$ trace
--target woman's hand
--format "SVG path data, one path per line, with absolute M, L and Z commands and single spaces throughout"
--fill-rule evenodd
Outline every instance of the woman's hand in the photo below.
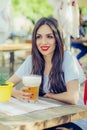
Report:
M 23 87 L 19 90 L 13 88 L 12 95 L 12 97 L 16 98 L 21 101 L 25 102 L 29 102 L 33 95 L 32 93 L 26 92 L 25 91 L 29 89 L 27 88 Z

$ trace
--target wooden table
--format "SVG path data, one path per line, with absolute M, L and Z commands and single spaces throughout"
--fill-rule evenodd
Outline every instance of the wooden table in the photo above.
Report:
M 31 51 L 32 44 L 31 46 L 31 44 L 27 44 L 24 43 L 20 44 L 4 44 L 0 45 L 0 51 L 11 51 L 24 50 L 30 50 Z
M 64 104 L 60 102 L 49 99 L 44 99 L 50 102 L 54 102 L 59 104 L 63 104 L 61 106 L 47 109 L 37 111 L 22 115 L 18 116 L 11 117 L 4 114 L 0 113 L 0 130 L 40 130 L 51 127 L 59 125 L 65 123 L 72 121 L 79 120 L 79 119 L 87 117 L 87 106 L 83 107 L 76 105 L 72 105 Z
M 10 71 L 13 72 L 14 70 L 14 52 L 16 51 L 29 50 L 27 51 L 31 52 L 32 44 L 31 43 L 29 44 L 21 43 L 23 44 L 4 44 L 0 45 L 0 50 L 2 53 L 2 65 L 3 67 L 5 62 L 3 52 L 10 52 Z

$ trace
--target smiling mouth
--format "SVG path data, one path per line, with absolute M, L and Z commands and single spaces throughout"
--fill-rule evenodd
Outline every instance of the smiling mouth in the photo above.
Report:
M 41 48 L 40 46 L 41 50 L 46 51 L 49 49 L 49 46 L 41 46 Z

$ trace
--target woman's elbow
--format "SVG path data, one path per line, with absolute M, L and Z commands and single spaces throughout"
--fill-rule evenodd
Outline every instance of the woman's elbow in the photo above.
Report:
M 70 104 L 75 105 L 77 104 L 79 99 L 79 95 L 73 95 L 70 99 Z
M 76 105 L 78 101 L 76 100 L 72 100 L 71 99 L 70 104 L 75 105 Z

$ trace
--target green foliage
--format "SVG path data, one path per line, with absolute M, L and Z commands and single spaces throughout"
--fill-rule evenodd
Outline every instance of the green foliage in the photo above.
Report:
M 81 10 L 83 15 L 87 15 L 87 7 L 80 7 Z
M 48 0 L 43 0 L 45 1 L 39 0 L 12 0 L 12 1 L 14 12 L 15 15 L 19 15 L 20 13 L 24 15 L 28 18 L 29 18 L 33 21 L 34 21 L 43 16 L 48 16 L 52 15 L 53 11 L 53 7 L 52 7 L 48 4 Z
M 84 14 L 86 14 L 87 16 L 87 8 L 82 8 L 83 15 Z
M 8 73 L 2 73 L 4 72 L 0 73 L 0 85 L 5 84 L 6 80 L 7 82 L 8 77 Z

